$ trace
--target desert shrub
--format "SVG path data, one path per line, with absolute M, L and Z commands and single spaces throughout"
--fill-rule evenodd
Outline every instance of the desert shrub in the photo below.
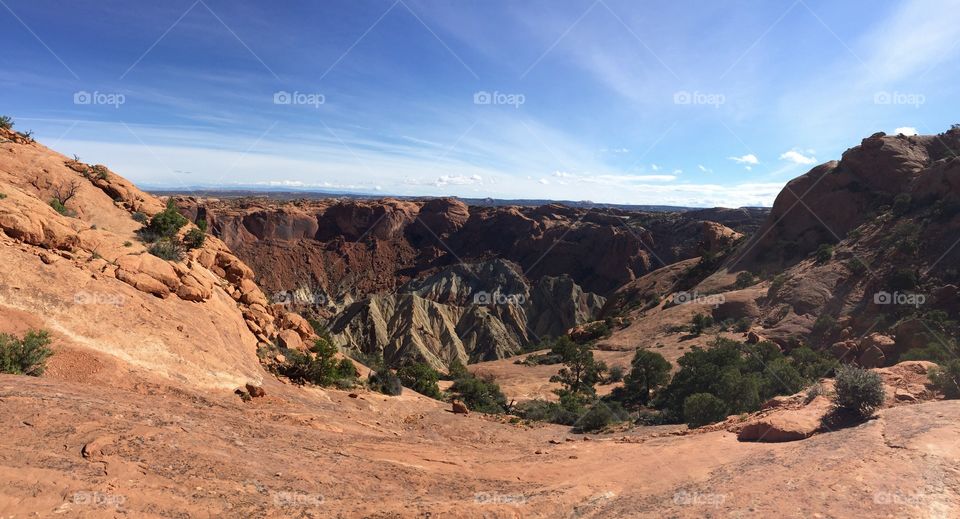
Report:
M 807 405 L 819 396 L 827 396 L 827 392 L 824 386 L 818 382 L 807 389 L 804 401 Z
M 496 414 L 505 412 L 507 405 L 506 399 L 499 386 L 492 378 L 481 378 L 470 375 L 457 379 L 451 387 L 449 391 L 454 394 L 472 410 L 483 413 Z
M 625 368 L 619 365 L 615 365 L 610 367 L 605 378 L 605 383 L 609 384 L 616 383 L 623 381 L 625 373 Z
M 543 400 L 535 400 L 523 402 L 517 405 L 513 412 L 526 420 L 546 422 L 562 425 L 572 426 L 576 424 L 584 414 L 586 410 L 583 400 L 576 395 L 562 395 L 558 402 L 551 402 Z
M 734 284 L 734 288 L 739 289 L 744 289 L 751 286 L 755 285 L 758 281 L 753 274 L 747 271 L 743 271 L 737 275 L 736 280 Z
M 940 364 L 944 364 L 957 357 L 960 352 L 954 342 L 941 338 L 941 340 L 934 340 L 924 347 L 910 349 L 900 355 L 899 360 L 901 361 L 920 360 L 934 362 Z
M 0 193 L 0 200 L 6 199 L 7 198 L 7 194 L 3 193 Z
M 291 350 L 284 351 L 288 362 L 278 368 L 279 373 L 297 384 L 303 384 L 308 383 L 320 386 L 332 386 L 345 379 L 351 381 L 356 378 L 356 367 L 347 359 L 338 360 L 336 357 L 337 347 L 322 338 L 316 340 L 308 353 Z
M 726 404 L 721 400 L 715 396 L 709 393 L 696 393 L 689 396 L 684 400 L 683 407 L 683 418 L 687 425 L 693 428 L 699 427 L 725 419 L 727 415 L 727 411 Z
M 560 357 L 564 365 L 557 375 L 551 377 L 550 382 L 558 382 L 563 386 L 563 390 L 577 394 L 584 394 L 591 395 L 595 394 L 594 386 L 602 380 L 604 365 L 597 363 L 594 359 L 593 353 L 588 344 L 578 344 L 566 337 L 562 337 L 555 342 L 551 353 Z
M 842 367 L 837 370 L 835 382 L 835 389 L 836 393 L 835 404 L 838 410 L 853 414 L 864 419 L 868 418 L 883 404 L 885 396 L 881 377 L 873 371 L 856 367 Z
M 892 211 L 895 216 L 901 216 L 909 212 L 912 206 L 912 198 L 910 194 L 906 193 L 899 193 L 894 199 L 892 207 Z
M 817 318 L 811 330 L 812 335 L 824 337 L 832 335 L 838 330 L 838 325 L 835 319 L 829 315 L 823 314 Z
M 456 359 L 455 359 L 448 364 L 448 373 L 446 379 L 455 381 L 464 378 L 471 377 L 473 376 L 462 362 Z
M 960 359 L 954 359 L 934 369 L 930 375 L 930 379 L 936 388 L 948 399 L 956 399 L 960 398 Z
M 833 245 L 827 244 L 821 244 L 818 248 L 816 252 L 815 257 L 817 263 L 822 264 L 827 262 L 833 257 L 834 249 Z
M 133 213 L 132 218 L 137 222 L 143 224 L 147 224 L 150 220 L 148 216 L 144 213 L 139 211 Z
M 598 431 L 613 423 L 623 421 L 627 418 L 627 414 L 619 404 L 615 402 L 598 402 L 593 405 L 578 419 L 573 428 L 574 432 L 580 433 Z
M 436 399 L 441 399 L 441 393 L 438 384 L 439 374 L 426 363 L 418 363 L 405 366 L 398 370 L 397 374 L 400 380 L 402 385 L 426 396 Z
M 43 374 L 46 361 L 52 354 L 52 350 L 48 347 L 51 341 L 48 332 L 41 330 L 27 332 L 22 339 L 9 334 L 0 334 L 0 373 L 20 375 L 39 376 Z
M 644 349 L 637 349 L 631 363 L 631 370 L 625 379 L 622 391 L 622 400 L 626 403 L 637 403 L 645 406 L 649 401 L 650 393 L 668 382 L 670 378 L 671 365 L 661 354 Z
M 14 123 L 12 118 L 4 115 L 5 116 L 0 116 L 0 129 L 6 130 L 10 130 L 14 127 Z
M 777 274 L 772 280 L 768 290 L 767 296 L 771 298 L 776 297 L 780 290 L 785 284 L 787 280 L 787 276 L 783 274 Z
M 176 235 L 180 229 L 188 223 L 188 220 L 178 212 L 173 199 L 169 199 L 165 209 L 151 218 L 146 230 L 150 234 L 154 235 L 160 238 L 170 238 Z
M 692 319 L 690 327 L 689 326 L 689 331 L 692 335 L 697 336 L 701 335 L 705 330 L 714 325 L 714 320 L 712 316 L 697 313 Z
M 388 368 L 384 368 L 377 371 L 370 372 L 367 383 L 372 390 L 391 396 L 398 396 L 402 394 L 403 386 L 401 381 L 398 375 Z
M 822 352 L 817 352 L 806 346 L 801 346 L 791 350 L 789 356 L 795 368 L 803 379 L 807 381 L 813 381 L 833 375 L 839 364 L 837 360 L 831 356 Z
M 205 232 L 198 228 L 193 228 L 185 234 L 183 241 L 184 245 L 189 249 L 197 249 L 203 246 L 205 239 Z
M 551 365 L 560 364 L 562 361 L 562 357 L 551 353 L 544 354 L 537 354 L 529 355 L 522 360 L 515 361 L 517 364 L 521 364 L 529 366 L 546 365 Z
M 71 216 L 70 210 L 62 203 L 56 199 L 51 199 L 49 203 L 50 207 L 51 207 L 58 213 L 65 216 Z
M 170 261 L 179 261 L 183 255 L 183 250 L 181 244 L 171 239 L 162 239 L 150 245 L 148 252 L 153 255 L 162 259 Z
M 749 331 L 753 323 L 752 319 L 748 317 L 743 317 L 738 319 L 733 326 L 735 331 L 742 333 L 745 333 Z
M 868 270 L 868 266 L 858 257 L 854 257 L 849 260 L 846 264 L 847 268 L 853 273 L 859 275 L 863 274 Z

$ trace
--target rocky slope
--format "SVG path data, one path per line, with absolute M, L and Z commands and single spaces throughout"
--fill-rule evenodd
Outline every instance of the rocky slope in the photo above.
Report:
M 0 260 L 5 266 L 0 272 L 0 319 L 21 333 L 28 328 L 50 329 L 59 347 L 51 372 L 70 379 L 136 380 L 161 378 L 225 389 L 263 378 L 257 355 L 258 345 L 270 343 L 284 327 L 310 338 L 313 333 L 300 317 L 286 314 L 282 308 L 272 307 L 252 279 L 254 273 L 219 240 L 209 236 L 202 247 L 190 251 L 182 261 L 166 261 L 148 253 L 136 233 L 143 225 L 135 220 L 135 213 L 151 216 L 164 208 L 161 201 L 143 192 L 104 166 L 88 166 L 5 130 L 0 135 L 5 141 L 0 152 Z M 49 203 L 53 198 L 63 202 L 63 215 Z M 131 374 L 119 377 L 117 370 Z

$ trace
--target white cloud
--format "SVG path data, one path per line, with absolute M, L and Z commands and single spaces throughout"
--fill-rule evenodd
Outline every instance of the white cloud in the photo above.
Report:
M 913 136 L 918 135 L 918 130 L 913 127 L 899 127 L 894 130 L 894 135 L 898 135 Z
M 713 173 L 713 170 L 704 166 L 705 165 L 698 165 L 698 169 L 702 172 L 707 173 Z
M 731 160 L 740 164 L 744 164 L 755 165 L 759 164 L 759 160 L 755 155 L 751 154 L 747 154 L 740 157 L 727 157 Z
M 780 160 L 788 161 L 800 165 L 808 165 L 815 164 L 817 161 L 816 157 L 811 156 L 807 156 L 800 152 L 795 150 L 790 150 L 780 155 Z

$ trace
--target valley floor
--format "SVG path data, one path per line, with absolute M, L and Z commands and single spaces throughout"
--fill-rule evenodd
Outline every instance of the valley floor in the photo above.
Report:
M 960 517 L 960 401 L 942 401 L 888 409 L 866 424 L 792 443 L 772 444 L 739 443 L 733 433 L 723 431 L 677 435 L 654 428 L 629 434 L 578 436 L 558 426 L 524 426 L 477 415 L 461 416 L 410 391 L 395 399 L 363 391 L 354 399 L 345 392 L 303 389 L 270 382 L 266 396 L 245 404 L 232 395 L 202 395 L 143 383 L 130 391 L 58 380 L 3 375 L 0 384 L 0 517 L 620 517 Z

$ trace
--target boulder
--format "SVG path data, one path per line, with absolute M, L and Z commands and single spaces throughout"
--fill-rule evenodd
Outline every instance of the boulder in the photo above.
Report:
M 831 410 L 832 404 L 827 398 L 819 396 L 801 409 L 789 409 L 777 410 L 766 416 L 761 417 L 743 427 L 738 434 L 738 441 L 744 441 L 771 442 L 775 443 L 801 440 L 810 437 L 820 429 L 823 418 Z
M 282 347 L 294 350 L 301 351 L 305 349 L 304 344 L 299 334 L 292 330 L 284 330 L 278 333 L 278 338 L 279 342 Z
M 883 366 L 886 360 L 886 358 L 882 350 L 876 346 L 869 346 L 863 350 L 857 360 L 858 364 L 862 367 L 867 368 L 877 368 Z

